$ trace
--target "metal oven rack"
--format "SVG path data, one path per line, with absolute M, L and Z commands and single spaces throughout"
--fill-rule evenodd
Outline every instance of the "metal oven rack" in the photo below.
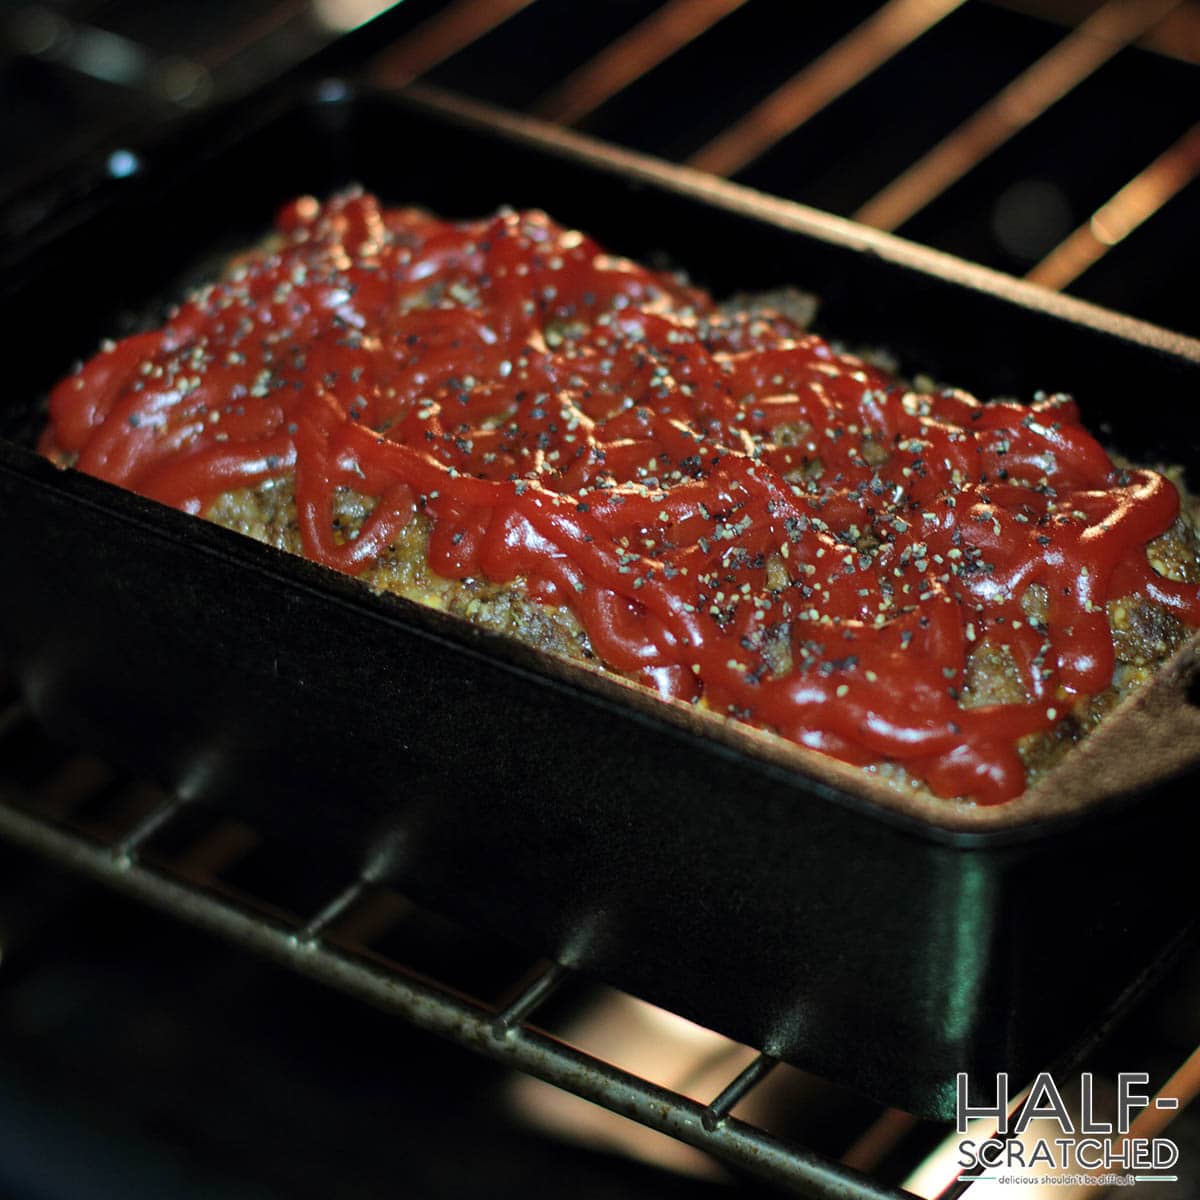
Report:
M 569 971 L 555 963 L 540 963 L 514 986 L 503 1005 L 491 1005 L 337 937 L 337 925 L 375 890 L 370 878 L 353 878 L 314 913 L 294 913 L 267 896 L 245 894 L 213 878 L 211 851 L 207 872 L 180 865 L 189 858 L 186 850 L 166 855 L 155 852 L 155 842 L 185 817 L 188 804 L 133 781 L 119 783 L 126 795 L 102 824 L 72 816 L 113 780 L 113 773 L 91 758 L 64 751 L 50 772 L 53 785 L 22 785 L 0 775 L 0 837 L 75 872 L 484 1056 L 556 1086 L 710 1154 L 741 1173 L 796 1194 L 842 1200 L 899 1200 L 908 1195 L 802 1146 L 790 1144 L 732 1115 L 732 1109 L 772 1072 L 776 1060 L 760 1053 L 707 1104 L 660 1086 L 556 1038 L 533 1023 L 538 1010 L 567 979 Z M 10 699 L 0 710 L 0 756 L 30 733 L 32 722 L 20 700 Z M 971 1182 L 965 1178 L 945 1196 L 959 1196 Z M 220 841 L 220 818 L 213 816 Z
M 554 80 L 533 96 L 526 85 L 503 82 L 504 65 L 553 13 L 555 0 L 454 0 L 376 56 L 369 67 L 372 82 L 397 88 L 420 78 L 662 156 L 934 245 L 1058 289 L 1072 287 L 1110 254 L 1118 263 L 1083 282 L 1081 294 L 1128 310 L 1129 279 L 1148 240 L 1141 227 L 1155 218 L 1187 242 L 1186 197 L 1195 198 L 1200 176 L 1200 112 L 1193 99 L 1200 60 L 1200 5 L 1191 0 L 904 0 L 840 6 L 833 21 L 768 0 L 666 0 L 633 22 L 568 70 L 552 63 Z M 1027 172 L 1055 174 L 1054 158 L 1066 163 L 1062 225 L 1047 244 L 1008 252 L 979 228 L 996 195 Z M 1073 143 L 1089 147 L 1090 101 L 1129 86 L 1119 80 L 1141 55 L 1149 72 L 1157 56 L 1164 72 L 1178 70 L 1184 98 L 1178 105 L 1164 89 L 1158 103 L 1130 113 L 1126 130 L 1113 133 L 1138 149 L 1119 163 L 1100 164 L 1093 184 L 1087 152 L 1072 156 Z M 979 81 L 946 94 L 924 72 L 943 69 L 994 34 L 991 51 L 1001 70 L 977 61 Z M 870 139 L 879 109 L 900 106 L 917 131 L 892 128 L 896 150 Z M 1193 322 L 1173 285 L 1166 288 L 1146 315 L 1168 325 Z M 763 55 L 759 81 L 747 80 L 746 63 L 777 37 L 788 52 Z M 849 182 L 830 187 L 806 176 L 839 175 Z M 501 66 L 499 84 L 487 81 L 487 64 Z M 528 74 L 539 81 L 545 75 L 531 61 Z M 645 119 L 665 108 L 673 119 Z
M 852 0 L 837 6 L 796 6 L 784 0 L 431 0 L 259 0 L 197 18 L 165 6 L 151 14 L 132 0 L 47 0 L 0 15 L 0 66 L 6 49 L 20 79 L 34 69 L 63 127 L 43 127 L 45 111 L 19 112 L 3 142 L 8 155 L 0 195 L 47 176 L 45 169 L 220 99 L 231 99 L 290 70 L 356 74 L 386 88 L 418 79 L 709 171 L 885 229 L 1189 333 L 1200 332 L 1191 298 L 1198 249 L 1191 231 L 1200 180 L 1200 0 Z M 0 231 L 16 239 L 41 210 L 33 190 L 0 212 Z M 1039 239 L 1023 223 L 1039 204 L 1049 214 Z M 1016 250 L 988 226 L 1016 222 Z

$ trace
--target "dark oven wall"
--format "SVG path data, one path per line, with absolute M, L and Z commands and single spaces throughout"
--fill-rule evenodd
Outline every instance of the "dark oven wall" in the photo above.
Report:
M 1200 333 L 1193 288 L 1200 252 L 1192 234 L 1200 191 L 1200 5 L 1194 0 L 906 0 L 814 6 L 783 0 L 408 0 L 253 0 L 249 3 L 166 5 L 62 0 L 56 4 L 7 5 L 0 15 L 0 89 L 7 116 L 0 134 L 0 228 L 12 239 L 39 217 L 48 195 L 69 188 L 70 165 L 142 131 L 301 70 L 363 74 L 392 87 L 415 78 L 563 124 L 871 224 L 1184 332 Z

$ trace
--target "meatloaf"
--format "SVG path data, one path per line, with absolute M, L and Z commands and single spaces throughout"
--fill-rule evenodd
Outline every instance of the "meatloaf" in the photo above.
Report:
M 1192 506 L 1171 474 L 1111 458 L 1084 426 L 1074 401 L 1062 394 L 983 402 L 956 388 L 904 381 L 874 357 L 849 354 L 808 330 L 811 303 L 791 290 L 719 303 L 678 275 L 641 268 L 539 212 L 504 211 L 476 221 L 444 221 L 416 208 L 389 209 L 357 189 L 321 202 L 305 196 L 284 207 L 272 235 L 182 302 L 161 327 L 112 343 L 55 388 L 42 450 L 56 462 L 100 477 L 557 655 L 586 660 L 660 693 L 854 764 L 894 785 L 987 805 L 1016 797 L 1200 627 L 1200 546 Z

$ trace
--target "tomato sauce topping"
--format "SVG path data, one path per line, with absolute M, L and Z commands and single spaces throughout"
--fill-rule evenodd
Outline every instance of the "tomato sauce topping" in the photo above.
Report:
M 696 702 L 856 765 L 894 759 L 938 794 L 1001 803 L 1025 788 L 1018 738 L 1053 728 L 1073 704 L 1110 686 L 1115 652 L 1104 604 L 1136 593 L 1200 625 L 1199 589 L 1158 576 L 1143 548 L 1176 520 L 1179 495 L 1158 473 L 1116 468 L 1064 395 L 984 404 L 958 389 L 918 392 L 772 311 L 719 309 L 703 291 L 615 256 L 539 212 L 503 211 L 489 219 L 447 223 L 415 209 L 385 210 L 370 194 L 348 193 L 324 203 L 301 197 L 280 212 L 275 239 L 185 302 L 162 327 L 106 347 L 54 390 L 44 449 L 74 456 L 77 468 L 197 515 L 230 490 L 293 476 L 304 551 L 317 562 L 354 575 L 370 566 L 417 512 L 430 520 L 429 564 L 440 576 L 521 583 L 535 599 L 573 611 L 601 662 L 673 698 Z M 967 656 L 987 644 L 1007 646 L 1030 702 L 960 706 Z M 333 492 L 344 487 L 379 499 L 357 536 L 347 541 L 333 525 Z M 1032 584 L 1045 588 L 1045 614 L 1033 619 L 1020 602 Z

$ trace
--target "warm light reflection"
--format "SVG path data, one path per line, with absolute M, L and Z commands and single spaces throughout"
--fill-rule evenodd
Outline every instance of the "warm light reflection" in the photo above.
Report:
M 312 0 L 313 13 L 317 20 L 330 32 L 339 33 L 348 32 L 365 24 L 395 4 L 398 0 Z
M 1028 1182 L 1000 1182 L 983 1178 L 969 1189 L 970 1199 L 1021 1200 L 1094 1200 L 1109 1190 L 1107 1185 L 1097 1184 L 1084 1186 L 1031 1180 L 1102 1172 L 1083 1172 L 1077 1165 L 1055 1171 L 1041 1163 L 1032 1167 L 1004 1166 L 984 1174 L 1024 1177 Z M 1200 1048 L 1196 1049 L 1132 1122 L 1127 1138 L 1149 1139 L 1162 1135 L 1172 1121 L 1200 1094 Z M 960 1168 L 958 1145 L 964 1136 L 978 1141 L 991 1135 L 995 1128 L 993 1121 L 982 1119 L 970 1122 L 965 1136 L 952 1132 L 904 1183 L 904 1187 L 918 1196 L 931 1200 L 941 1194 L 956 1177 Z M 1037 1119 L 1014 1141 L 1024 1148 L 1026 1158 L 1041 1137 L 1051 1144 L 1065 1137 L 1076 1143 L 1085 1135 L 1065 1135 L 1055 1120 Z M 1113 1081 L 1095 1077 L 1092 1115 L 1097 1119 L 1115 1124 L 1117 1113 L 1117 1090 Z M 1061 1091 L 1073 1124 L 1078 1127 L 1083 1110 L 1081 1081 L 1075 1079 Z M 1159 1109 L 1154 1102 L 1159 1096 L 1177 1100 L 1176 1107 Z M 1017 1111 L 1028 1092 L 1027 1088 L 1013 1101 L 1009 1113 Z M 1124 1174 L 1118 1166 L 1113 1173 Z
M 1049 109 L 1126 46 L 1134 42 L 1178 5 L 1182 0 L 1110 0 L 855 213 L 854 219 L 881 229 L 894 230 L 933 201 L 980 162 Z
M 981 1118 L 968 1122 L 966 1133 L 961 1135 L 952 1131 L 903 1183 L 905 1189 L 926 1200 L 934 1200 L 956 1179 L 960 1171 L 958 1145 L 964 1137 L 979 1141 L 995 1135 L 996 1125 L 994 1120 Z M 1010 1200 L 1038 1200 L 1052 1192 L 1062 1193 L 1060 1188 L 1045 1188 L 1039 1185 L 1003 1185 L 987 1182 L 979 1182 L 972 1185 L 968 1193 L 972 1200 L 980 1197 Z M 1016 1112 L 1030 1091 L 1026 1088 L 1012 1098 L 1009 1108 L 1010 1115 Z M 1032 1122 L 1027 1135 L 1034 1141 L 1038 1135 L 1034 1130 L 1038 1122 Z
M 706 1104 L 756 1056 L 754 1051 L 672 1013 L 619 992 L 605 991 L 599 1000 L 556 1032 L 566 1041 L 602 1059 Z M 574 1142 L 608 1150 L 689 1175 L 716 1180 L 729 1178 L 718 1164 L 700 1151 L 532 1077 L 518 1076 L 511 1082 L 508 1099 L 517 1113 L 536 1128 Z
M 1028 273 L 1027 278 L 1048 287 L 1062 288 L 1070 284 L 1200 175 L 1200 123 L 1186 134 L 1104 204 L 1086 223 L 1075 230 Z
M 731 175 L 753 161 L 966 2 L 963 0 L 891 0 L 765 99 L 747 115 L 701 149 L 689 161 L 690 166 L 722 175 Z
M 572 74 L 537 104 L 536 111 L 545 118 L 567 124 L 578 121 L 701 35 L 726 16 L 745 4 L 747 0 L 670 0 L 623 36 L 608 44 L 602 51 Z
M 372 64 L 372 81 L 384 87 L 401 87 L 424 74 L 484 36 L 529 5 L 533 0 L 455 0 L 383 52 Z

